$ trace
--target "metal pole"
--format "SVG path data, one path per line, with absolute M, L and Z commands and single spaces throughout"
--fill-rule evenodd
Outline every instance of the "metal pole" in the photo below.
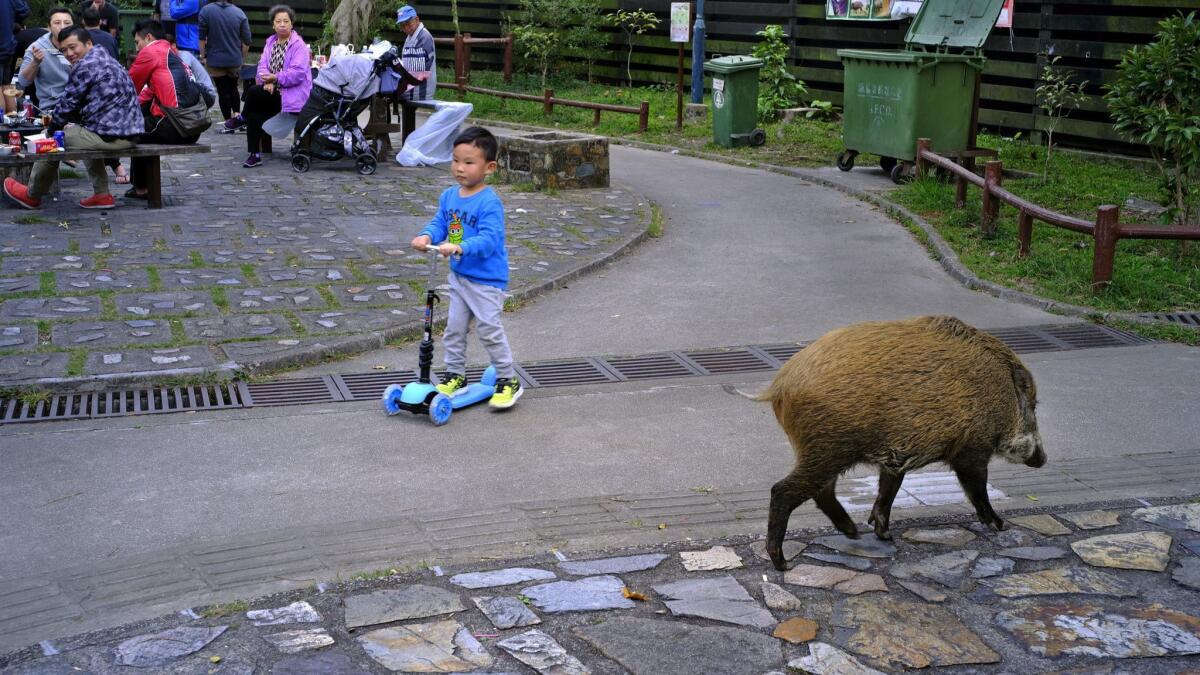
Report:
M 705 48 L 704 0 L 697 0 L 695 21 L 693 27 L 691 103 L 702 103 L 703 99 L 704 78 L 703 67 Z

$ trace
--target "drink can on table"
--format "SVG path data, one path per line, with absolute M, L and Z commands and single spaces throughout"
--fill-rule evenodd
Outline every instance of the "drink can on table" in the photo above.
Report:
M 56 143 L 59 148 L 65 148 L 65 140 L 64 131 L 55 131 L 53 137 Z
M 22 138 L 20 133 L 16 131 L 11 131 L 8 136 L 8 141 L 9 145 L 19 146 L 22 142 Z

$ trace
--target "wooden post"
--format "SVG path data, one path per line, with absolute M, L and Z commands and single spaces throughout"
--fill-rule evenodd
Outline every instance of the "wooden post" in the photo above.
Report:
M 1113 277 L 1113 268 L 1116 246 L 1120 234 L 1118 221 L 1119 217 L 1119 207 L 1112 205 L 1103 205 L 1098 208 L 1093 232 L 1094 242 L 1092 288 L 1093 293 L 1100 293 L 1107 288 Z
M 915 171 L 916 179 L 920 180 L 924 178 L 926 170 L 927 161 L 922 156 L 922 152 L 930 150 L 932 141 L 928 138 L 919 138 L 917 141 L 915 164 Z
M 1018 225 L 1018 257 L 1022 258 L 1029 257 L 1031 250 L 1031 241 L 1033 229 L 1033 215 L 1022 209 L 1019 214 Z
M 985 168 L 984 184 L 981 213 L 981 233 L 986 238 L 995 237 L 996 221 L 998 216 L 1000 200 L 994 197 L 992 189 L 1001 185 L 1001 174 L 1002 166 L 1000 161 L 993 160 L 986 163 Z
M 968 181 L 963 177 L 955 173 L 955 184 L 956 188 L 955 193 L 955 204 L 956 208 L 963 208 L 965 205 L 968 186 Z
M 601 112 L 602 112 L 600 108 L 596 108 L 594 111 L 593 120 L 593 127 L 598 127 L 600 123 L 601 117 Z
M 683 84 L 684 52 L 684 43 L 679 43 L 678 50 L 678 54 L 676 100 L 677 105 L 676 114 L 676 122 L 675 127 L 676 131 L 682 130 L 683 124 Z
M 454 74 L 456 82 L 466 77 L 465 76 L 463 65 L 464 39 L 462 34 L 455 34 L 454 39 Z
M 465 80 L 469 82 L 471 69 L 472 50 L 470 41 L 471 37 L 471 33 L 463 33 L 463 75 Z
M 647 129 L 649 113 L 649 101 L 641 101 L 639 108 L 639 133 L 644 133 Z
M 553 103 L 554 89 L 544 89 L 544 102 L 543 109 L 544 115 L 548 116 L 552 115 L 553 109 Z
M 465 77 L 460 76 L 456 78 L 457 93 L 458 91 L 458 98 L 460 101 L 465 100 L 466 93 L 466 81 Z
M 512 33 L 505 35 L 506 39 L 504 47 L 503 80 L 506 83 L 512 83 L 513 59 L 513 49 L 514 37 Z

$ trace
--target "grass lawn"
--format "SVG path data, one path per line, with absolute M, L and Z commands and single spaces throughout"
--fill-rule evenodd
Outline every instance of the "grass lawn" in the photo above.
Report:
M 984 239 L 978 233 L 980 191 L 970 187 L 967 207 L 960 210 L 953 206 L 953 184 L 929 179 L 894 189 L 889 196 L 925 217 L 954 249 L 965 265 L 981 278 L 1037 295 L 1104 311 L 1168 313 L 1200 311 L 1200 243 L 1193 243 L 1185 256 L 1178 242 L 1127 239 L 1118 243 L 1113 282 L 1103 294 L 1091 293 L 1092 238 L 1035 222 L 1031 257 L 1017 259 L 1016 210 L 1002 206 L 995 239 Z M 474 114 L 482 118 L 600 133 L 778 165 L 806 167 L 831 165 L 842 148 L 840 121 L 798 120 L 763 124 L 768 140 L 764 147 L 727 149 L 713 144 L 710 120 L 688 123 L 680 133 L 675 130 L 675 94 L 672 86 L 627 88 L 566 79 L 548 84 L 559 98 L 634 106 L 645 99 L 651 105 L 648 131 L 637 133 L 637 115 L 602 112 L 600 126 L 592 127 L 592 111 L 556 106 L 551 117 L 543 115 L 541 103 L 506 100 L 470 93 L 464 99 L 475 106 Z M 979 144 L 998 149 L 1005 169 L 1038 175 L 1005 179 L 1005 188 L 1048 208 L 1092 221 L 1100 204 L 1123 205 L 1128 197 L 1157 201 L 1157 169 L 1149 162 L 1056 150 L 1051 159 L 1048 181 L 1040 181 L 1046 148 L 1018 140 L 982 135 Z M 541 95 L 542 87 L 537 78 L 515 73 L 513 83 L 505 86 L 498 72 L 472 72 L 472 85 Z M 1159 337 L 1197 343 L 1197 331 L 1170 327 L 1148 331 Z M 1146 221 L 1145 217 L 1122 214 L 1122 222 Z M 858 161 L 863 165 L 874 164 L 875 157 L 863 156 Z M 450 99 L 457 95 L 444 89 L 438 97 Z

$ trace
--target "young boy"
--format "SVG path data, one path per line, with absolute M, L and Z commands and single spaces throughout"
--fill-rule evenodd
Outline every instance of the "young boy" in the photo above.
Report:
M 472 126 L 460 133 L 453 142 L 451 170 L 458 186 L 449 188 L 440 195 L 438 211 L 432 220 L 411 243 L 414 249 L 424 251 L 435 242 L 441 255 L 451 258 L 449 275 L 450 297 L 447 323 L 443 341 L 448 379 L 436 387 L 439 392 L 450 396 L 465 387 L 466 346 L 470 320 L 475 319 L 478 334 L 497 375 L 495 391 L 489 402 L 490 407 L 500 409 L 512 407 L 523 392 L 513 367 L 513 357 L 500 319 L 508 280 L 509 267 L 505 241 L 505 223 L 503 205 L 495 192 L 485 184 L 487 177 L 496 170 L 497 140 L 488 130 Z

